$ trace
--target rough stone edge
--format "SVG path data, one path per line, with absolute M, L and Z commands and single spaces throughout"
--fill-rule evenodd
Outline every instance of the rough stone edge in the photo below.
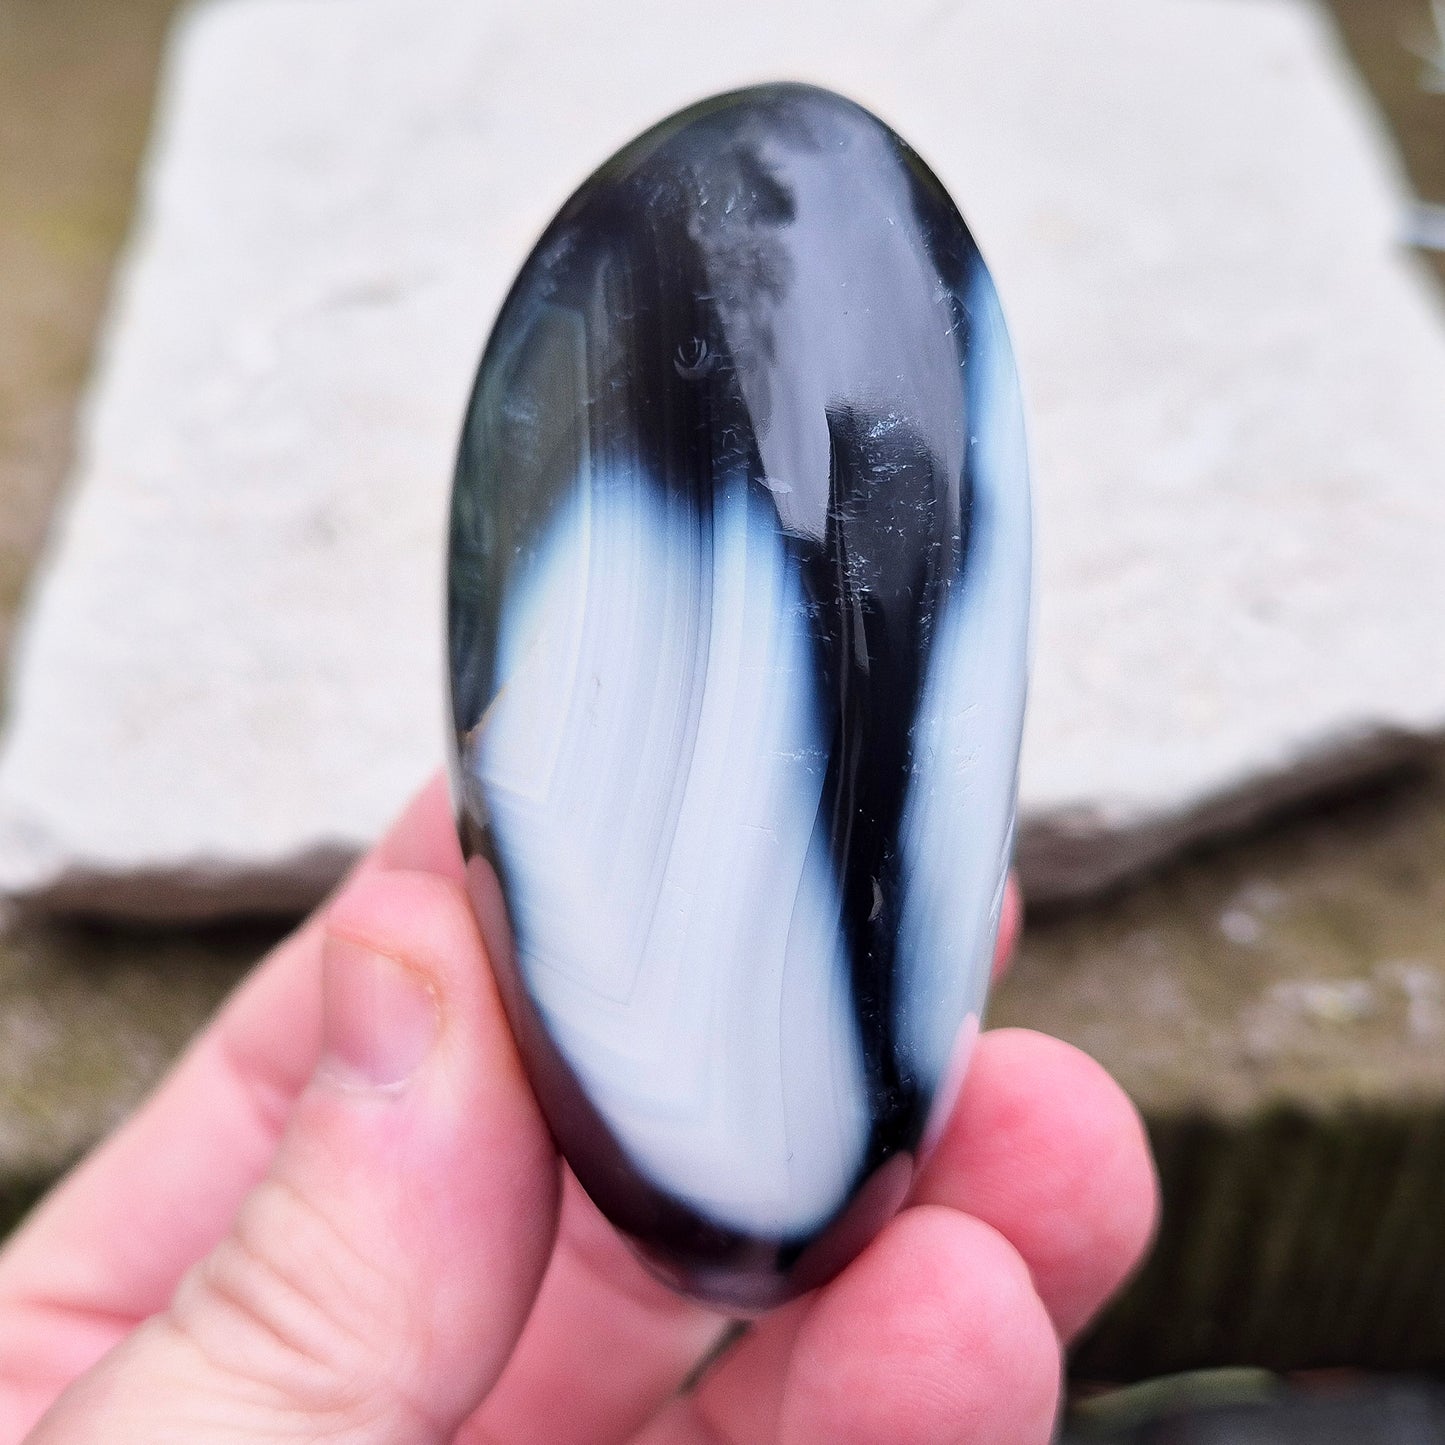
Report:
M 1086 807 L 1022 815 L 1016 861 L 1026 898 L 1035 907 L 1073 906 L 1121 888 L 1194 844 L 1224 840 L 1317 797 L 1333 796 L 1435 755 L 1445 742 L 1440 734 L 1392 727 L 1361 728 L 1357 733 L 1302 754 L 1296 766 L 1277 775 L 1256 778 L 1208 798 L 1187 812 L 1137 819 Z M 37 872 L 10 890 L 9 899 L 21 911 L 143 924 L 197 924 L 241 917 L 298 917 L 326 896 L 365 849 L 361 843 L 333 840 L 313 844 L 298 853 L 243 867 L 217 859 L 187 860 L 122 870 L 84 859 Z
M 260 865 L 237 867 L 215 859 L 119 871 L 89 862 L 62 867 L 9 898 L 20 912 L 149 925 L 197 925 L 241 918 L 293 918 L 305 914 L 329 893 L 361 855 L 363 848 L 338 841 L 316 844 L 299 854 Z
M 1445 740 L 1440 734 L 1397 727 L 1367 727 L 1302 753 L 1294 766 L 1275 775 L 1257 777 L 1206 798 L 1185 812 L 1144 818 L 1112 817 L 1089 807 L 1025 813 L 1021 819 L 1016 859 L 1024 894 L 1031 904 L 1047 907 L 1079 903 L 1118 888 L 1196 843 L 1227 838 L 1314 798 L 1333 795 L 1435 754 Z

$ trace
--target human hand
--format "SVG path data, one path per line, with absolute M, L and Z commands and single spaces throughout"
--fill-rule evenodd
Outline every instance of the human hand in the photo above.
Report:
M 0 1255 L 0 1440 L 62 1445 L 99 1441 L 468 1445 L 854 1445 L 1027 1445 L 1048 1440 L 1056 1407 L 1060 1350 L 1136 1264 L 1153 1229 L 1157 1190 L 1141 1128 L 1124 1095 L 1090 1059 L 1054 1039 L 1011 1029 L 981 1036 L 962 1097 L 907 1207 L 836 1281 L 760 1320 L 684 1395 L 678 1389 L 728 1328 L 726 1319 L 655 1284 L 560 1166 L 519 1064 L 461 884 L 462 868 L 443 785 L 432 784 L 329 904 L 260 964 L 139 1112 L 53 1192 Z M 1017 904 L 1008 911 L 1001 959 L 1017 929 Z

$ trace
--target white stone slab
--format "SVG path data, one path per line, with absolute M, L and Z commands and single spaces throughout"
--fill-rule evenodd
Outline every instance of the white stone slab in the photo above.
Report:
M 960 200 L 1000 280 L 1032 402 L 1040 539 L 1036 678 L 1023 781 L 1025 875 L 1043 897 L 1094 887 L 1178 844 L 1445 730 L 1445 336 L 1438 303 L 1397 243 L 1403 200 L 1370 115 L 1323 19 L 1299 0 L 863 0 L 511 5 L 464 0 L 226 0 L 195 12 L 178 37 L 139 222 L 95 378 L 78 471 L 25 630 L 0 774 L 0 878 L 13 891 L 50 905 L 169 917 L 298 904 L 315 895 L 443 754 L 440 602 L 443 513 L 456 431 L 479 349 L 508 280 L 552 210 L 594 164 L 652 120 L 703 93 L 759 79 L 794 76 L 835 86 L 875 107 L 916 143 Z

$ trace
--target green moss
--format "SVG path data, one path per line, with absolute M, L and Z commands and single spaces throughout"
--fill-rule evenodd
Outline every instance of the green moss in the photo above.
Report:
M 114 261 L 129 225 L 135 176 L 148 127 L 162 39 L 178 0 L 0 0 L 0 650 L 4 649 L 21 595 L 23 575 L 37 554 L 50 509 L 70 462 L 74 411 L 89 365 Z
M 1273 1401 L 1280 1393 L 1280 1382 L 1270 1373 L 1252 1368 L 1227 1368 L 1183 1373 L 1093 1395 L 1085 1395 L 1071 1405 L 1068 1418 L 1071 1436 L 1080 1440 L 1099 1438 L 1117 1439 L 1121 1432 L 1192 1414 L 1200 1410 L 1231 1406 L 1264 1404 Z
M 1421 53 L 1434 53 L 1445 41 L 1437 32 L 1428 0 L 1326 0 L 1347 53 L 1359 69 L 1387 119 L 1407 174 L 1422 199 L 1445 203 L 1445 98 L 1422 87 L 1420 81 L 1426 67 Z
M 53 1178 L 64 1165 L 133 1108 L 244 971 L 274 939 L 275 929 L 239 927 L 180 935 L 149 935 L 35 921 L 11 926 L 0 943 L 0 1181 Z

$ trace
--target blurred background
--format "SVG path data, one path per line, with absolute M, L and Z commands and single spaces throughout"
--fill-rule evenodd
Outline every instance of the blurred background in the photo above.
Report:
M 999 274 L 1035 399 L 1041 526 L 1038 722 L 1030 725 L 1021 858 L 1031 911 L 1017 965 L 988 1020 L 1058 1033 L 1104 1062 L 1144 1112 L 1164 1179 L 1164 1227 L 1147 1267 L 1074 1352 L 1069 1438 L 1146 1442 L 1445 1442 L 1445 1067 L 1445 392 L 1445 7 L 1422 0 L 1155 0 L 1184 28 L 1152 36 L 1113 0 L 1100 6 L 1101 50 L 1077 53 L 1064 122 L 1099 148 L 1130 134 L 1130 174 L 1161 179 L 1048 212 L 997 188 L 1008 142 L 978 134 L 901 59 L 880 83 L 880 109 L 940 168 Z M 273 718 L 289 694 L 354 685 L 257 643 L 187 651 L 188 603 L 246 498 L 204 516 L 206 477 L 273 465 L 285 498 L 352 408 L 399 419 L 353 443 L 382 464 L 362 517 L 324 496 L 301 518 L 262 490 L 263 532 L 303 577 L 319 556 L 340 575 L 394 546 L 410 573 L 398 636 L 372 642 L 345 589 L 318 601 L 315 649 L 353 649 L 357 671 L 393 678 L 393 654 L 426 649 L 441 563 L 428 570 L 456 418 L 498 289 L 572 182 L 638 126 L 620 101 L 589 135 L 580 110 L 546 98 L 571 72 L 500 79 L 540 91 L 532 112 L 390 97 L 405 145 L 440 159 L 406 196 L 414 230 L 386 218 L 384 166 L 343 205 L 277 144 L 292 106 L 307 143 L 345 125 L 391 24 L 377 3 L 314 80 L 265 92 L 276 128 L 248 146 L 227 125 L 245 111 L 258 30 L 177 26 L 177 0 L 0 0 L 0 649 L 22 640 L 0 782 L 0 870 L 14 895 L 0 938 L 0 1229 L 136 1102 L 248 964 L 327 883 L 441 745 L 439 645 L 408 678 L 405 708 L 374 694 L 296 704 L 311 728 L 305 749 Z M 286 206 L 251 220 L 273 250 L 296 328 L 351 348 L 360 325 L 380 359 L 309 433 L 275 396 L 288 376 L 284 332 L 206 339 L 215 295 L 245 298 L 238 262 L 185 187 L 215 169 L 221 208 L 245 192 Z M 484 282 L 449 346 L 447 390 L 419 412 L 408 324 L 425 330 L 473 238 L 427 254 L 414 237 L 452 223 L 458 202 L 423 202 L 467 145 L 547 146 L 554 129 L 573 147 L 476 246 Z M 1068 265 L 1100 286 L 1123 341 L 1097 349 L 1123 389 L 1153 370 L 1158 396 L 1110 411 L 1105 442 L 1071 408 L 1069 329 L 1101 324 L 1035 277 Z M 1051 6 L 1039 7 L 1036 35 L 968 5 L 906 8 L 966 48 L 972 8 L 991 46 L 1016 45 L 1022 105 L 1048 106 Z M 1245 289 L 1274 274 L 1310 277 L 1262 330 L 1216 304 L 1234 266 Z M 163 435 L 148 423 L 141 377 L 197 373 L 200 399 Z M 1190 91 L 1160 120 L 1147 66 L 1162 45 Z M 1352 403 L 1311 421 L 1311 379 L 1355 371 Z M 568 43 L 519 8 L 501 27 L 520 52 Z M 383 275 L 354 240 L 374 223 L 405 256 Z M 312 808 L 308 786 L 334 811 L 317 820 L 264 804 L 270 788 Z M 1170 552 L 1198 558 L 1222 594 L 1158 564 Z M 422 299 L 391 340 L 386 316 L 411 276 Z M 842 50 L 812 77 L 865 91 Z M 1271 166 L 1299 180 L 1287 203 L 1256 194 Z M 660 91 L 681 101 L 717 86 L 674 72 Z M 1280 113 L 1231 150 L 1229 115 L 1266 116 Z M 1177 53 L 1194 25 L 1229 65 Z M 1184 173 L 1205 213 L 1175 208 L 1169 178 Z M 1230 334 L 1240 338 L 1237 375 L 1210 370 Z M 281 33 L 287 7 L 229 0 L 209 9 L 265 9 Z M 762 79 L 779 73 L 762 53 L 736 62 Z M 260 449 L 237 457 L 235 417 Z M 398 92 L 425 82 L 398 62 Z M 148 598 L 151 559 L 170 582 Z M 1039 195 L 1065 183 L 1041 165 Z M 364 741 L 343 737 L 354 704 Z M 1267 566 L 1279 588 L 1249 592 Z M 1147 455 L 1147 477 L 1117 457 Z

